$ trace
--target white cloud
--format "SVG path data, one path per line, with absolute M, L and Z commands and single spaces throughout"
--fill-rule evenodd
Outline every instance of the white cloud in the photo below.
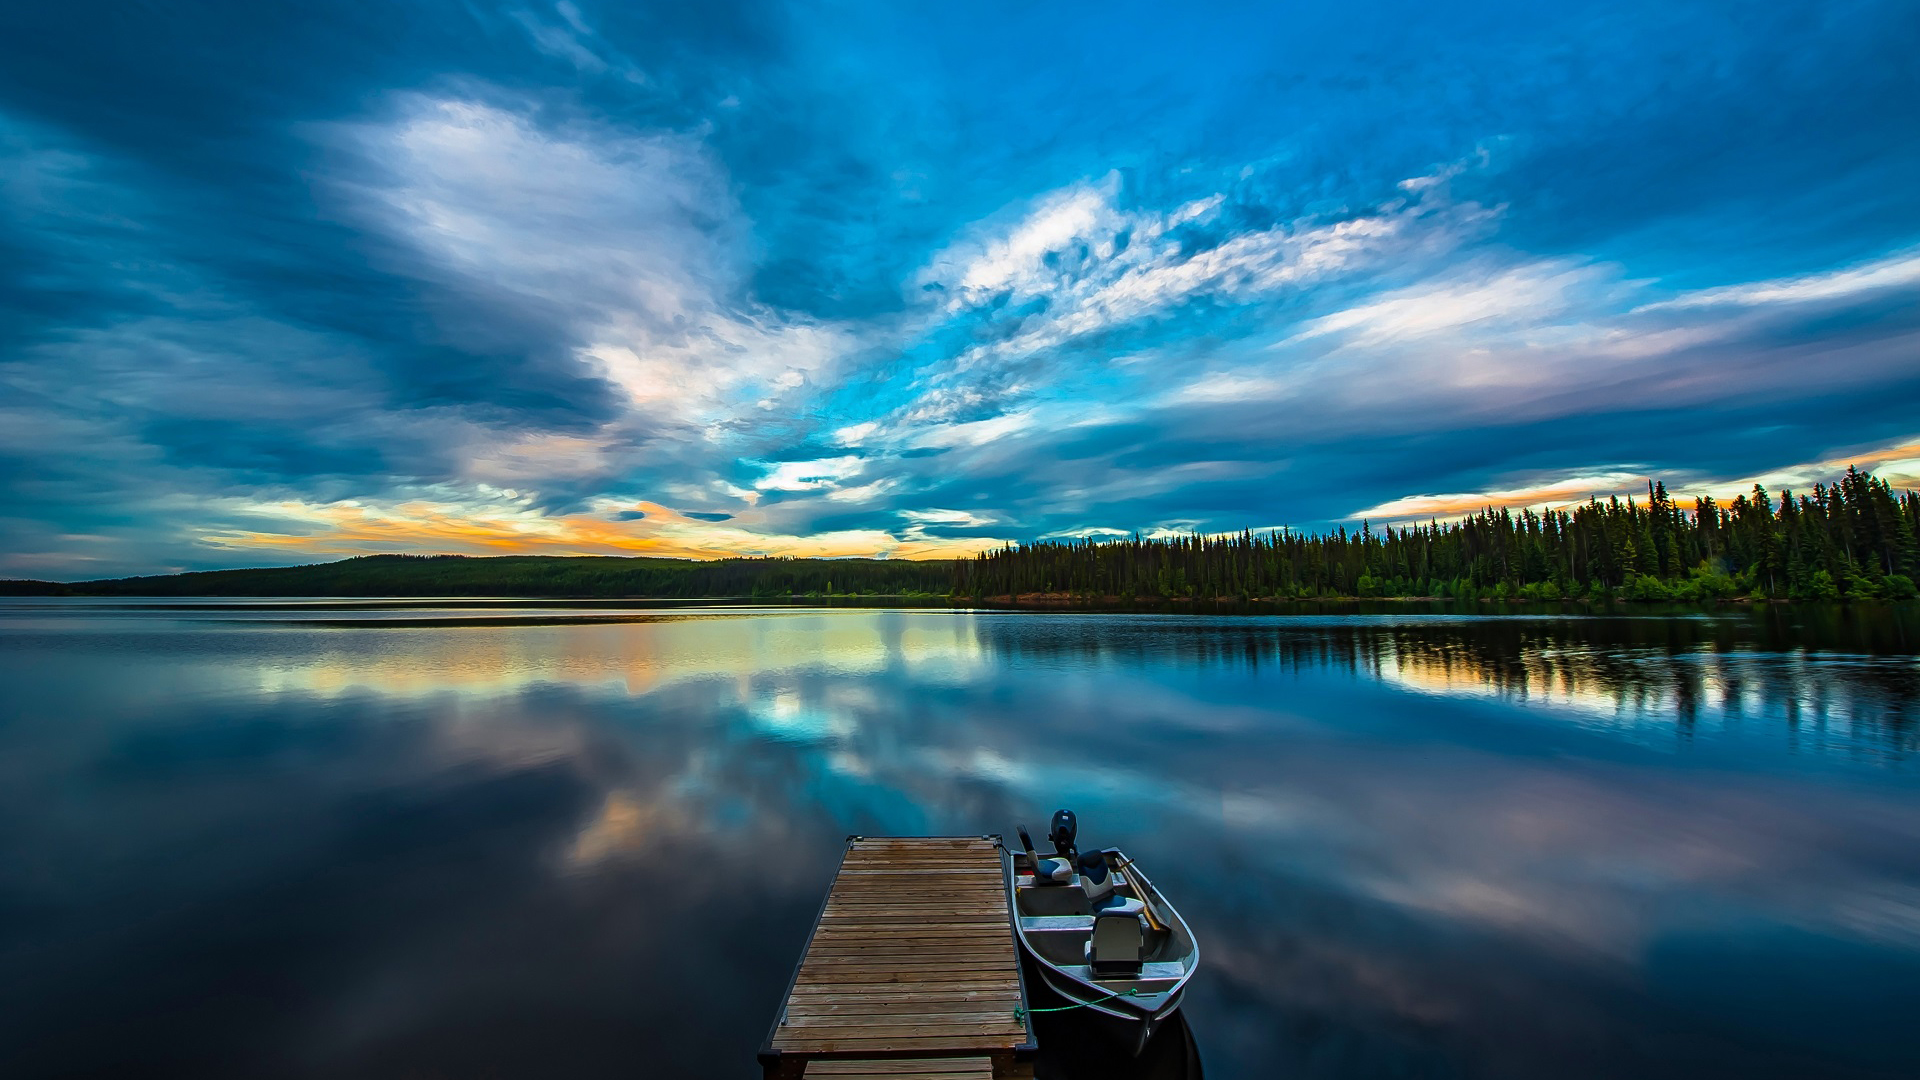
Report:
M 1233 372 L 1205 374 L 1195 381 L 1176 388 L 1165 399 L 1176 402 L 1207 403 L 1225 403 L 1255 400 L 1273 400 L 1283 396 L 1291 385 L 1287 378 L 1279 376 Z
M 634 63 L 609 45 L 585 19 L 579 8 L 567 0 L 560 0 L 553 9 L 560 22 L 550 22 L 530 9 L 522 8 L 509 11 L 509 17 L 520 26 L 536 49 L 542 54 L 566 61 L 584 74 L 597 75 L 612 72 L 633 83 L 645 83 L 645 76 Z
M 829 491 L 825 497 L 830 501 L 839 503 L 862 504 L 877 502 L 899 489 L 900 481 L 893 478 L 882 478 L 866 484 L 853 487 L 844 487 Z
M 1309 321 L 1287 344 L 1323 335 L 1344 334 L 1347 345 L 1362 346 L 1483 328 L 1538 328 L 1552 325 L 1577 308 L 1591 309 L 1617 288 L 1612 268 L 1561 260 L 1544 260 L 1495 270 L 1480 277 L 1465 276 L 1403 290 Z
M 1003 290 L 1048 297 L 1048 315 L 1032 334 L 996 348 L 1004 352 L 1043 347 L 1073 336 L 1152 316 L 1198 296 L 1244 301 L 1349 271 L 1449 250 L 1487 231 L 1498 211 L 1471 202 L 1455 203 L 1438 176 L 1403 183 L 1406 195 L 1341 220 L 1298 219 L 1232 237 L 1217 245 L 1193 251 L 1174 233 L 1180 226 L 1215 215 L 1226 200 L 1219 193 L 1164 212 L 1119 210 L 1117 177 L 1075 186 L 1041 199 L 1037 208 L 997 239 L 973 240 L 946 251 L 921 274 L 920 281 L 951 285 L 959 301 L 975 302 Z
M 977 527 L 996 523 L 999 519 L 997 515 L 950 509 L 930 509 L 926 510 L 899 510 L 899 516 L 913 523 L 923 525 L 943 525 L 967 527 Z
M 1029 213 L 1014 222 L 958 242 L 932 260 L 915 281 L 944 292 L 943 318 L 974 313 L 1011 331 L 917 372 L 918 395 L 890 416 L 893 424 L 936 427 L 977 420 L 1022 407 L 1022 400 L 1059 382 L 1059 376 L 1086 376 L 1087 364 L 1048 367 L 1050 352 L 1077 339 L 1166 317 L 1199 300 L 1236 305 L 1268 300 L 1292 291 L 1305 291 L 1343 277 L 1411 271 L 1489 230 L 1500 210 L 1452 199 L 1444 180 L 1457 169 L 1403 183 L 1401 194 L 1364 212 L 1332 220 L 1303 217 L 1195 249 L 1179 229 L 1217 217 L 1227 198 L 1219 193 L 1165 211 L 1120 209 L 1118 178 L 1077 184 L 1039 199 Z M 1044 308 L 997 305 L 1002 294 L 1044 299 Z M 1164 380 L 1167 373 L 1147 370 L 1136 377 Z M 1139 354 L 1115 359 L 1141 362 Z
M 1040 540 L 1095 539 L 1124 539 L 1134 535 L 1133 530 L 1120 528 L 1100 526 L 1078 527 L 1058 530 L 1042 535 Z
M 1327 224 L 1297 222 L 1243 235 L 1189 257 L 1170 242 L 1086 298 L 1075 315 L 1062 320 L 1068 333 L 1082 333 L 1146 316 L 1196 296 L 1207 295 L 1235 301 L 1255 298 L 1362 268 L 1380 269 L 1387 259 L 1406 259 L 1417 253 L 1449 249 L 1484 229 L 1494 212 L 1470 203 L 1456 206 L 1437 197 L 1433 203 L 1395 201 L 1374 214 Z
M 1800 303 L 1851 298 L 1863 293 L 1920 284 L 1920 254 L 1908 250 L 1855 267 L 1822 273 L 1699 290 L 1670 299 L 1644 305 L 1638 311 L 1730 305 L 1745 306 Z
M 941 254 L 921 277 L 923 281 L 950 282 L 955 291 L 954 305 L 977 302 L 1004 290 L 1019 294 L 1045 291 L 1059 276 L 1048 268 L 1047 261 L 1079 243 L 1106 242 L 1110 249 L 1112 235 L 1125 228 L 1130 220 L 1111 205 L 1120 185 L 1117 173 L 1097 183 L 1078 184 L 1040 199 L 1038 207 L 1000 237 L 968 242 Z
M 866 440 L 872 437 L 880 431 L 880 426 L 877 422 L 866 421 L 837 429 L 834 433 L 834 441 L 843 446 L 856 447 L 863 445 Z
M 900 535 L 909 540 L 939 542 L 930 530 L 938 528 L 947 529 L 974 529 L 1001 523 L 1001 518 L 995 514 L 950 509 L 900 510 L 897 515 L 909 523 Z M 997 547 L 997 542 L 973 542 L 976 551 L 986 544 Z
M 992 444 L 1035 428 L 1036 413 L 1032 410 L 1023 410 L 976 421 L 948 424 L 932 427 L 920 433 L 913 441 L 913 447 L 920 449 L 948 448 Z
M 845 456 L 833 458 L 804 461 L 791 461 L 772 464 L 763 478 L 754 483 L 759 490 L 792 491 L 825 490 L 838 486 L 839 482 L 859 474 L 865 466 L 865 459 L 855 456 Z

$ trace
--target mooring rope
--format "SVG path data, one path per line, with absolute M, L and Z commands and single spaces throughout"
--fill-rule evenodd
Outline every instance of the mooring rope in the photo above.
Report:
M 1077 1002 L 1068 1005 L 1055 1007 L 1032 1008 L 1016 1007 L 1013 1011 L 1017 1023 L 1024 1023 L 1027 1016 L 1036 1013 L 1046 1013 L 1066 1011 L 1121 997 L 1134 997 L 1139 995 L 1139 989 L 1135 987 L 1124 991 L 1110 993 L 1101 998 Z

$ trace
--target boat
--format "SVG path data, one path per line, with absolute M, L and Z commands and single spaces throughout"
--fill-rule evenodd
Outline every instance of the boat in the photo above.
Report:
M 1017 828 L 1023 850 L 1015 852 L 1009 898 L 1019 942 L 1047 987 L 1067 1002 L 1066 1008 L 1084 1008 L 1133 1056 L 1139 1055 L 1153 1035 L 1177 1014 L 1185 986 L 1197 968 L 1200 953 L 1188 925 L 1134 862 L 1119 848 L 1077 850 L 1077 819 L 1070 810 L 1056 811 L 1048 837 L 1054 852 L 1050 857 L 1038 854 L 1024 825 Z

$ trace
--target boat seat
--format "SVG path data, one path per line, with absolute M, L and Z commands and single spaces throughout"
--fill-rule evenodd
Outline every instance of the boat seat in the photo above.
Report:
M 1081 865 L 1081 884 L 1088 898 L 1090 910 L 1097 915 L 1104 913 L 1137 916 L 1145 910 L 1145 905 L 1141 900 L 1118 893 L 1117 888 L 1122 882 L 1120 875 L 1107 867 L 1104 853 L 1094 852 L 1082 857 Z
M 1139 914 L 1110 909 L 1094 914 L 1092 932 L 1083 952 L 1095 979 L 1138 976 L 1142 969 L 1143 936 Z
M 1023 875 L 1017 880 L 1017 895 L 1019 914 L 1026 916 L 1054 917 L 1063 916 L 1090 916 L 1091 910 L 1083 890 L 1078 887 L 1078 876 L 1068 882 L 1066 887 L 1037 884 L 1029 876 Z
M 1064 885 L 1072 883 L 1076 875 L 1073 862 L 1064 858 L 1042 858 L 1037 861 L 1032 880 L 1037 887 Z

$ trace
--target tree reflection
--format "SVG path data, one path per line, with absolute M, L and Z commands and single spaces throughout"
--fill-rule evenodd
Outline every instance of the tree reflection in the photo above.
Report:
M 1623 723 L 1672 722 L 1684 735 L 1702 723 L 1778 722 L 1792 740 L 1807 732 L 1837 735 L 1886 752 L 1905 754 L 1920 748 L 1920 663 L 1909 650 L 1911 613 L 1893 609 L 1759 609 L 1725 617 L 1461 616 L 1445 609 L 1384 615 L 1347 606 L 1347 613 L 1306 612 L 1299 618 L 1232 619 L 1114 615 L 1104 619 L 995 619 L 983 624 L 983 641 L 1004 659 L 1044 662 L 1068 655 L 1082 661 L 1221 669 L 1343 670 L 1426 693 L 1494 696 L 1574 707 L 1595 718 Z

